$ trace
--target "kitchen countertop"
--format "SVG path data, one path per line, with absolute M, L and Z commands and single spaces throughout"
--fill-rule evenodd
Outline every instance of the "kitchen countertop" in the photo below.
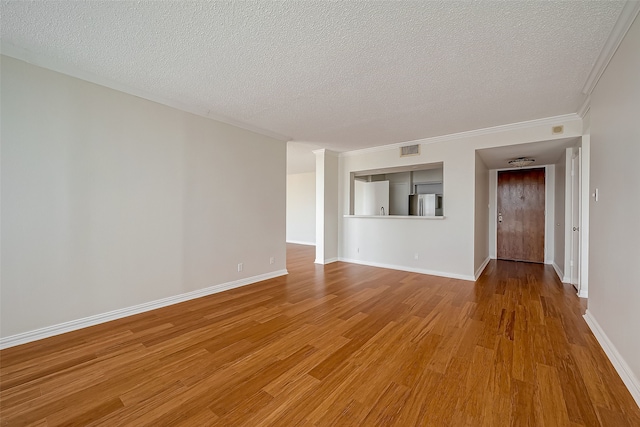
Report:
M 424 220 L 441 220 L 445 219 L 445 216 L 417 216 L 413 215 L 409 216 L 401 215 L 344 215 L 344 218 L 366 218 L 389 219 L 401 219 Z

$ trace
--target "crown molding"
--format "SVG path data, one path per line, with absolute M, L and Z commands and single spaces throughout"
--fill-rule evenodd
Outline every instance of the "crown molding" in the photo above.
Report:
M 585 100 L 578 110 L 576 114 L 582 118 L 584 118 L 589 111 L 590 109 L 590 104 L 591 100 L 590 96 L 587 96 Z
M 627 0 L 612 30 L 593 67 L 583 87 L 582 92 L 587 95 L 591 94 L 620 44 L 640 11 L 640 1 L 634 0 Z
M 36 66 L 76 78 L 157 103 L 179 110 L 227 124 L 258 134 L 283 141 L 291 141 L 291 137 L 267 130 L 223 116 L 215 114 L 210 110 L 195 107 L 148 92 L 84 70 L 59 60 L 44 55 L 31 52 L 3 40 L 0 44 L 0 54 L 29 63 Z
M 529 128 L 539 126 L 553 126 L 576 120 L 581 120 L 581 117 L 575 113 L 562 115 L 539 119 L 508 124 L 485 128 L 478 129 L 434 137 L 408 141 L 386 145 L 372 147 L 339 153 L 341 157 L 347 157 L 399 148 L 406 145 L 421 144 L 430 144 L 447 141 L 490 134 Z

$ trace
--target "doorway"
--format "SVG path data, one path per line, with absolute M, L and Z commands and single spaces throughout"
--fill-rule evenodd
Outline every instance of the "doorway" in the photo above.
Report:
M 497 186 L 497 259 L 544 263 L 545 245 L 545 168 L 540 168 L 498 171 Z
M 581 252 L 580 230 L 581 220 L 581 171 L 580 167 L 581 161 L 581 148 L 579 147 L 573 154 L 571 160 L 571 192 L 570 196 L 571 200 L 571 210 L 570 214 L 571 222 L 571 233 L 569 266 L 570 272 L 569 274 L 570 282 L 578 292 L 580 292 Z

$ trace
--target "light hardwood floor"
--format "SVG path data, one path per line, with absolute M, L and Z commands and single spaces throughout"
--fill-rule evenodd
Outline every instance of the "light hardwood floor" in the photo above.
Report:
M 314 266 L 314 247 L 288 245 L 288 276 L 271 280 L 2 351 L 0 355 L 0 425 L 60 425 L 281 426 L 599 426 L 640 426 L 640 411 L 582 319 L 584 307 L 571 288 L 560 283 L 550 266 L 493 260 L 477 283 L 342 263 Z

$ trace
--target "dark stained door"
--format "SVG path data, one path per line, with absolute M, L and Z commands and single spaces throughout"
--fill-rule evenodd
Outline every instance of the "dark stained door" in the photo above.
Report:
M 536 169 L 526 169 L 498 172 L 498 186 L 497 205 L 498 209 L 497 230 L 497 258 L 501 259 L 544 263 L 545 215 L 545 168 Z

